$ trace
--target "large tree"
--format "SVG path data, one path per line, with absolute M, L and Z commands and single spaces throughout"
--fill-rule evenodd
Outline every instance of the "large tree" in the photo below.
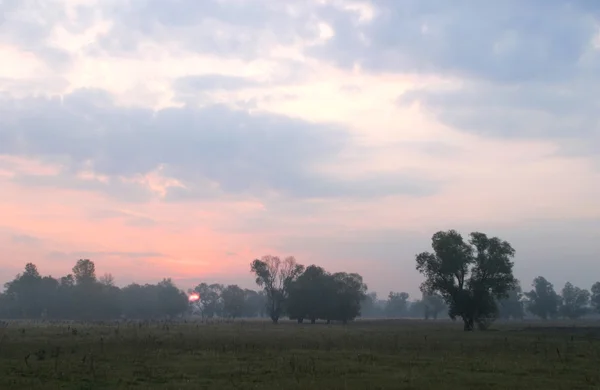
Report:
M 221 284 L 216 283 L 208 285 L 207 283 L 201 283 L 195 287 L 194 291 L 199 295 L 200 299 L 201 314 L 203 318 L 210 318 L 222 315 L 223 304 L 221 296 L 225 287 Z
M 563 288 L 561 296 L 562 299 L 560 305 L 559 312 L 561 316 L 572 320 L 577 319 L 587 314 L 589 310 L 590 292 L 575 286 L 568 281 Z
M 327 289 L 332 276 L 322 268 L 311 264 L 290 286 L 287 310 L 291 319 L 296 319 L 300 324 L 305 319 L 310 319 L 311 323 L 315 323 L 317 318 L 324 318 L 326 309 L 324 297 L 327 293 Z
M 78 285 L 89 284 L 96 282 L 95 266 L 94 262 L 88 259 L 80 259 L 72 269 L 75 280 Z
M 541 276 L 537 276 L 532 283 L 533 289 L 530 291 L 525 293 L 527 300 L 526 306 L 528 311 L 532 314 L 545 320 L 551 318 L 557 317 L 560 300 L 560 296 L 555 292 L 553 284 Z
M 485 234 L 477 232 L 471 233 L 469 242 L 465 242 L 461 234 L 454 230 L 436 232 L 432 238 L 433 253 L 427 252 L 420 253 L 416 256 L 417 270 L 424 275 L 426 279 L 421 286 L 422 292 L 429 294 L 438 293 L 442 296 L 449 307 L 449 315 L 452 319 L 459 317 L 463 320 L 465 330 L 471 331 L 476 323 L 482 328 L 486 327 L 497 314 L 496 300 L 505 297 L 514 286 L 516 281 L 513 275 L 513 264 L 511 260 L 516 252 L 509 243 L 496 237 L 488 238 Z
M 246 295 L 245 291 L 236 285 L 230 285 L 223 289 L 221 296 L 223 303 L 223 312 L 224 316 L 234 319 L 243 316 L 246 302 Z
M 349 321 L 353 320 L 361 315 L 361 303 L 366 297 L 367 286 L 363 281 L 362 276 L 356 273 L 337 272 L 331 275 L 329 287 L 324 298 L 326 302 L 327 312 L 325 318 L 328 323 L 332 320 L 340 321 L 345 324 Z
M 302 273 L 304 269 L 303 265 L 298 264 L 293 256 L 289 256 L 282 261 L 279 257 L 267 255 L 255 260 L 251 264 L 251 272 L 255 273 L 257 286 L 263 287 L 267 297 L 267 311 L 273 323 L 277 323 L 284 310 L 284 305 L 287 298 L 290 286 Z
M 591 301 L 592 306 L 599 314 L 600 312 L 600 282 L 597 282 L 592 286 L 591 291 L 592 292 Z

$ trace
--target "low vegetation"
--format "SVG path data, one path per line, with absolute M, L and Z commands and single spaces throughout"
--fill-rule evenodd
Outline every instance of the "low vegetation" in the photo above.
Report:
M 556 324 L 532 327 L 519 322 L 518 327 L 498 324 L 496 332 L 462 333 L 460 324 L 446 321 L 400 320 L 356 321 L 345 326 L 320 323 L 301 325 L 285 321 L 275 326 L 268 320 L 218 322 L 172 322 L 157 321 L 109 323 L 50 323 L 12 322 L 0 331 L 0 389 L 114 389 L 129 388 L 152 389 L 293 389 L 311 388 L 326 389 L 480 389 L 484 388 L 537 389 L 593 389 L 600 385 L 600 329 L 585 326 L 556 328 Z

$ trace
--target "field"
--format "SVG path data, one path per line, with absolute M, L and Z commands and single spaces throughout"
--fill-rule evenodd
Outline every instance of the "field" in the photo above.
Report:
M 281 389 L 515 389 L 569 389 L 600 389 L 600 328 L 581 324 L 577 326 L 536 325 L 517 323 L 495 326 L 495 331 L 463 333 L 460 325 L 447 321 L 357 321 L 346 326 L 338 325 L 281 323 L 276 325 L 260 321 L 225 323 L 118 323 L 95 324 L 71 323 L 11 323 L 0 331 L 0 389 L 6 389 Z

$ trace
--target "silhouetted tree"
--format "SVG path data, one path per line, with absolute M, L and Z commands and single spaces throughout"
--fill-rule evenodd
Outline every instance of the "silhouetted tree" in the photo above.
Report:
M 507 297 L 498 301 L 499 317 L 506 320 L 511 319 L 524 319 L 524 312 L 523 295 L 521 287 L 517 282 L 514 288 L 509 291 Z
M 230 285 L 223 289 L 221 296 L 223 303 L 223 312 L 224 316 L 231 318 L 236 318 L 241 317 L 244 313 L 244 309 L 246 302 L 246 294 L 243 289 L 236 285 Z
M 264 288 L 267 299 L 267 311 L 273 323 L 277 323 L 283 312 L 285 303 L 291 283 L 294 282 L 303 271 L 304 267 L 296 262 L 295 258 L 291 256 L 282 261 L 279 257 L 267 255 L 260 259 L 254 260 L 251 264 L 251 272 L 255 273 L 257 285 Z
M 423 292 L 429 294 L 437 292 L 442 296 L 449 307 L 449 316 L 452 318 L 461 317 L 464 323 L 464 330 L 473 330 L 475 322 L 482 328 L 487 327 L 497 314 L 496 300 L 505 297 L 515 284 L 515 279 L 513 275 L 513 263 L 511 259 L 516 254 L 510 244 L 495 237 L 489 239 L 485 234 L 476 232 L 470 234 L 470 243 L 465 242 L 460 234 L 454 230 L 436 232 L 432 238 L 432 246 L 434 253 L 425 252 L 416 256 L 417 268 L 426 278 L 421 287 Z
M 215 283 L 210 285 L 205 283 L 200 283 L 194 290 L 200 297 L 200 304 L 202 316 L 204 318 L 210 318 L 222 315 L 223 305 L 221 295 L 224 289 L 224 285 Z
M 366 298 L 367 285 L 364 284 L 362 276 L 356 273 L 351 273 L 340 272 L 332 274 L 328 286 L 325 297 L 327 302 L 326 309 L 327 311 L 325 319 L 329 322 L 332 320 L 341 321 L 345 324 L 349 321 L 353 320 L 360 315 L 361 302 Z
M 26 263 L 25 270 L 22 274 L 17 275 L 14 280 L 5 284 L 5 292 L 12 307 L 12 313 L 17 318 L 40 318 L 44 309 L 44 302 L 45 298 L 41 293 L 42 279 L 35 265 L 31 263 Z
M 379 300 L 376 292 L 371 292 L 365 295 L 365 299 L 361 303 L 361 317 L 366 318 L 376 318 L 383 317 L 385 312 L 385 307 L 386 301 L 381 301 Z
M 592 292 L 591 301 L 592 306 L 599 314 L 600 312 L 600 282 L 597 282 L 592 286 L 591 291 Z
M 573 320 L 581 317 L 587 314 L 589 310 L 590 292 L 586 290 L 574 286 L 568 281 L 562 289 L 560 308 L 559 306 L 559 312 L 562 316 Z
M 409 294 L 405 292 L 395 293 L 397 292 L 390 292 L 388 296 L 385 312 L 388 317 L 397 318 L 402 317 L 407 315 Z
M 123 315 L 132 318 L 146 319 L 178 316 L 187 310 L 187 296 L 178 289 L 169 278 L 155 285 L 148 285 L 141 286 L 134 284 L 121 289 L 114 285 L 114 279 L 108 274 L 97 281 L 95 277 L 95 264 L 88 259 L 78 261 L 73 270 L 75 276 L 69 275 L 56 279 L 51 276 L 41 276 L 34 264 L 27 264 L 24 273 L 18 275 L 5 285 L 6 291 L 0 295 L 0 316 L 7 318 L 19 318 L 36 319 L 40 318 L 89 320 L 118 318 Z
M 437 293 L 432 294 L 423 294 L 421 302 L 423 306 L 424 313 L 425 319 L 429 319 L 431 316 L 434 320 L 438 318 L 439 313 L 446 309 L 447 309 L 447 305 L 446 305 L 442 296 Z
M 316 319 L 325 318 L 327 309 L 325 305 L 324 297 L 327 293 L 328 284 L 330 284 L 332 276 L 322 268 L 311 264 L 289 287 L 289 298 L 286 306 L 288 314 L 291 319 L 297 319 L 300 324 L 305 318 L 311 320 L 311 323 L 315 323 Z
M 87 259 L 80 259 L 72 269 L 76 284 L 80 285 L 85 284 L 90 284 L 96 282 L 95 265 L 91 260 Z
M 244 312 L 243 317 L 265 317 L 266 313 L 266 297 L 264 291 L 257 292 L 257 291 L 246 289 L 244 290 L 245 296 Z
M 115 284 L 114 278 L 112 274 L 108 273 L 106 273 L 101 277 L 99 278 L 98 282 L 103 285 L 108 286 L 114 286 Z
M 526 292 L 525 295 L 528 300 L 526 304 L 527 310 L 532 314 L 543 319 L 555 318 L 558 314 L 558 310 L 560 302 L 560 297 L 555 291 L 553 285 L 542 276 L 537 276 L 532 283 L 533 288 L 530 292 Z
M 157 293 L 159 309 L 162 314 L 171 318 L 185 312 L 188 306 L 188 299 L 185 293 L 176 287 L 170 278 L 164 279 L 155 287 L 158 289 Z

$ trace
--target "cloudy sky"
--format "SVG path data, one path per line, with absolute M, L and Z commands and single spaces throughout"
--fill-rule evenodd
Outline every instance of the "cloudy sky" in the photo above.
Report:
M 371 288 L 384 295 L 391 290 L 417 293 L 421 279 L 415 270 L 414 254 L 429 249 L 431 235 L 438 230 L 481 231 L 508 240 L 516 248 L 515 271 L 526 288 L 541 273 L 559 288 L 568 280 L 588 289 L 600 274 L 600 5 L 588 0 L 475 1 L 415 0 L 0 0 L 0 248 L 0 281 L 11 279 L 30 260 L 45 274 L 67 274 L 78 258 L 94 259 L 99 273 L 112 272 L 119 283 L 153 282 L 170 275 L 185 289 L 202 280 L 252 285 L 249 261 L 264 254 L 294 255 L 301 263 L 361 273 Z

